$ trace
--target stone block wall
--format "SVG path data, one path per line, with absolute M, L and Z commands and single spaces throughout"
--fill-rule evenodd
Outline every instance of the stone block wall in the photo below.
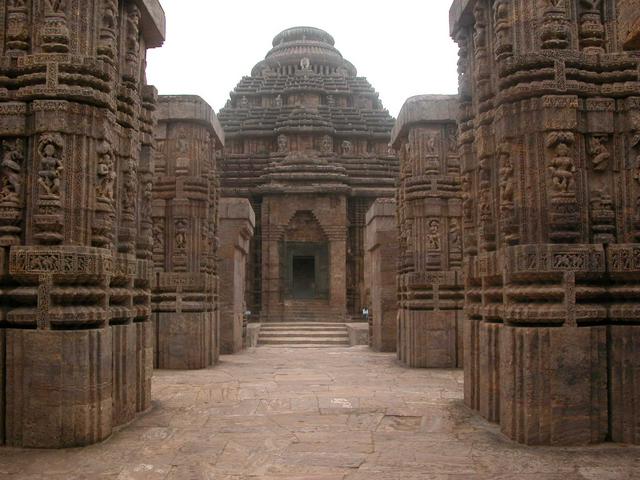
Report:
M 151 228 L 150 201 L 154 116 L 157 93 L 145 83 L 144 69 L 146 49 L 162 45 L 165 19 L 156 0 L 80 0 L 72 2 L 34 1 L 6 1 L 0 4 L 0 219 L 0 369 L 4 405 L 0 406 L 0 443 L 18 447 L 58 448 L 86 445 L 107 438 L 114 427 L 127 422 L 149 406 L 151 370 L 149 349 L 142 348 L 150 323 Z
M 410 98 L 402 108 L 392 134 L 392 144 L 399 153 L 401 168 L 397 197 L 398 207 L 397 211 L 400 243 L 398 281 L 399 312 L 398 317 L 398 358 L 410 367 L 453 368 L 462 366 L 463 349 L 462 336 L 462 309 L 464 296 L 461 270 L 462 260 L 460 160 L 458 155 L 456 118 L 459 99 L 455 96 L 424 95 Z
M 640 352 L 637 341 L 640 328 L 640 213 L 640 73 L 640 0 L 585 1 L 581 0 L 514 2 L 503 0 L 455 0 L 451 10 L 451 33 L 460 46 L 459 75 L 460 84 L 459 143 L 462 164 L 465 297 L 465 401 L 489 420 L 499 422 L 506 436 L 526 444 L 586 444 L 607 440 L 640 443 L 640 417 Z
M 163 96 L 159 98 L 158 123 L 155 133 L 158 145 L 155 167 L 153 194 L 153 230 L 154 234 L 153 255 L 154 265 L 153 310 L 155 330 L 155 367 L 168 369 L 200 369 L 215 364 L 219 354 L 218 265 L 217 267 L 219 197 L 220 193 L 216 154 L 224 145 L 224 134 L 211 107 L 198 96 Z
M 365 244 L 365 283 L 369 299 L 370 328 L 369 333 L 369 344 L 374 350 L 384 352 L 396 352 L 398 303 L 396 289 L 396 278 L 398 258 L 396 203 L 394 199 L 378 199 L 368 211 L 366 217 Z
M 245 313 L 247 309 L 247 269 L 249 258 L 249 249 L 255 226 L 255 215 L 250 203 L 247 199 L 237 198 L 222 198 L 220 206 L 220 247 L 219 251 L 220 291 L 220 349 L 222 354 L 231 354 L 236 353 L 246 346 L 245 341 L 246 336 Z

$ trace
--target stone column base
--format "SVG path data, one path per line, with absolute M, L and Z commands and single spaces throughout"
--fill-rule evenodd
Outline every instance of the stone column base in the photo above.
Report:
M 610 390 L 611 440 L 616 442 L 640 444 L 640 326 L 609 326 L 610 372 Z
M 214 320 L 209 312 L 186 313 L 166 313 L 162 312 L 155 315 L 156 357 L 156 368 L 163 369 L 189 370 L 206 368 L 211 365 L 213 359 L 211 353 L 214 346 Z
M 137 407 L 136 389 L 137 357 L 136 353 L 137 333 L 136 324 L 128 324 L 124 325 L 111 325 L 113 349 L 113 426 L 126 424 L 135 418 Z
M 523 328 L 503 326 L 500 340 L 501 389 L 500 393 L 501 427 L 504 434 L 515 441 L 530 445 L 578 445 L 601 442 L 606 439 L 608 428 L 607 381 L 607 327 L 559 328 Z
M 112 433 L 112 338 L 110 329 L 70 331 L 22 330 L 8 329 L 4 332 L 6 336 L 6 442 L 8 446 L 31 448 L 60 448 L 84 446 L 106 439 Z
M 136 407 L 137 412 L 143 412 L 147 410 L 151 407 L 151 386 L 153 373 L 154 353 L 154 331 L 152 321 L 135 322 L 136 332 Z
M 411 368 L 458 368 L 458 347 L 462 333 L 458 327 L 460 321 L 458 312 L 444 311 L 422 311 L 401 309 L 399 314 L 398 337 L 398 359 Z

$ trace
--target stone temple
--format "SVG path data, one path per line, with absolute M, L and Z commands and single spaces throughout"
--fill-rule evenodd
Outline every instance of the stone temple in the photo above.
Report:
M 249 198 L 255 212 L 256 223 L 251 260 L 249 264 L 250 292 L 248 308 L 262 322 L 319 318 L 328 321 L 340 322 L 361 316 L 364 299 L 364 235 L 367 211 L 377 198 L 394 196 L 398 162 L 389 145 L 393 120 L 366 79 L 358 76 L 356 69 L 334 46 L 334 39 L 324 31 L 309 27 L 296 27 L 281 32 L 273 39 L 273 48 L 235 88 L 227 105 L 218 115 L 227 137 L 222 168 L 222 196 Z
M 459 46 L 457 95 L 425 94 L 410 97 L 394 120 L 373 88 L 336 49 L 331 34 L 313 27 L 291 27 L 275 36 L 271 50 L 236 87 L 220 113 L 196 95 L 161 95 L 146 82 L 147 51 L 165 42 L 165 15 L 158 0 L 6 0 L 0 3 L 0 478 L 12 480 L 112 478 L 116 479 L 257 478 L 268 480 L 511 479 L 640 479 L 640 0 L 454 0 L 450 9 L 449 32 Z M 423 45 L 425 62 L 434 46 Z

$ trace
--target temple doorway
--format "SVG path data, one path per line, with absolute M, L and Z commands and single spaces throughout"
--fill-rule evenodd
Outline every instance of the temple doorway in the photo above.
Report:
M 294 256 L 292 259 L 292 279 L 293 283 L 292 290 L 293 297 L 297 299 L 305 299 L 314 298 L 316 293 L 316 270 L 315 257 L 309 256 Z

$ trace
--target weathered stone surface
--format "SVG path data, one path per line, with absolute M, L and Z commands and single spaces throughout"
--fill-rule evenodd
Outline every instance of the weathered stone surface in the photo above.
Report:
M 145 84 L 146 49 L 162 44 L 165 18 L 156 0 L 81 0 L 36 2 L 10 1 L 0 5 L 0 150 L 0 324 L 7 342 L 5 381 L 6 410 L 2 410 L 8 445 L 55 448 L 84 445 L 106 438 L 114 425 L 129 421 L 140 408 L 135 398 L 142 393 L 134 373 L 150 379 L 150 366 L 135 354 L 135 326 L 150 323 L 151 232 L 150 201 L 154 113 L 157 92 Z
M 388 146 L 393 121 L 371 86 L 335 48 L 333 38 L 324 31 L 309 26 L 286 29 L 274 38 L 272 51 L 238 85 L 220 116 L 227 140 L 222 171 L 223 196 L 249 198 L 256 215 L 256 228 L 248 272 L 250 285 L 249 309 L 255 314 L 252 320 L 265 322 L 298 320 L 343 322 L 347 319 L 362 320 L 361 309 L 364 305 L 364 233 L 366 212 L 377 197 L 393 197 L 398 160 Z
M 221 325 L 220 340 L 221 353 L 228 354 L 239 352 L 245 345 L 246 331 L 246 316 L 247 306 L 246 302 L 247 268 L 249 257 L 250 242 L 254 232 L 255 224 L 255 215 L 248 200 L 240 198 L 222 198 L 220 206 L 220 239 L 219 260 L 220 282 L 220 321 Z
M 640 0 L 513 2 L 505 0 L 454 0 L 451 10 L 451 33 L 460 46 L 459 77 L 460 82 L 459 147 L 462 168 L 465 299 L 465 402 L 491 421 L 499 421 L 503 432 L 519 442 L 534 444 L 585 444 L 611 439 L 637 443 L 639 391 L 636 386 L 640 351 L 634 346 L 640 329 L 637 305 L 640 294 L 640 223 L 638 213 L 640 198 L 640 104 L 639 59 L 635 50 L 640 14 Z
M 48 448 L 73 447 L 86 445 L 100 441 L 108 437 L 117 418 L 113 418 L 113 388 L 111 347 L 113 330 L 107 328 L 78 331 L 58 331 L 9 329 L 5 331 L 7 347 L 6 382 L 6 441 L 9 446 Z
M 399 151 L 401 168 L 398 192 L 398 220 L 400 243 L 398 289 L 399 302 L 398 323 L 398 358 L 411 367 L 453 368 L 462 366 L 462 311 L 463 298 L 461 269 L 462 259 L 460 163 L 457 146 L 457 128 L 454 117 L 458 107 L 458 96 L 434 95 L 421 95 L 406 100 L 392 133 L 392 145 Z
M 157 368 L 180 369 L 192 369 L 205 368 L 213 364 L 218 354 L 219 331 L 217 250 L 218 246 L 218 209 L 220 191 L 215 151 L 225 146 L 222 130 L 211 107 L 198 96 L 163 96 L 159 98 L 158 119 L 155 135 L 158 143 L 153 190 L 154 268 L 153 304 L 156 342 L 155 363 Z
M 369 344 L 375 351 L 390 352 L 395 352 L 397 341 L 397 325 L 398 305 L 396 287 L 396 279 L 398 256 L 396 202 L 392 199 L 380 199 L 375 202 L 367 213 L 366 219 L 365 244 L 365 271 L 364 275 L 369 309 Z
M 89 448 L 60 451 L 27 451 L 16 449 L 0 449 L 0 476 L 4 480 L 168 479 L 173 480 L 399 480 L 632 480 L 640 477 L 640 446 L 610 444 L 590 447 L 525 447 L 505 438 L 494 424 L 477 419 L 462 404 L 462 370 L 408 369 L 397 362 L 394 354 L 376 353 L 365 346 L 350 348 L 309 349 L 264 347 L 224 357 L 216 368 L 186 372 L 156 370 L 154 380 L 154 408 L 125 429 L 115 432 L 109 441 Z

